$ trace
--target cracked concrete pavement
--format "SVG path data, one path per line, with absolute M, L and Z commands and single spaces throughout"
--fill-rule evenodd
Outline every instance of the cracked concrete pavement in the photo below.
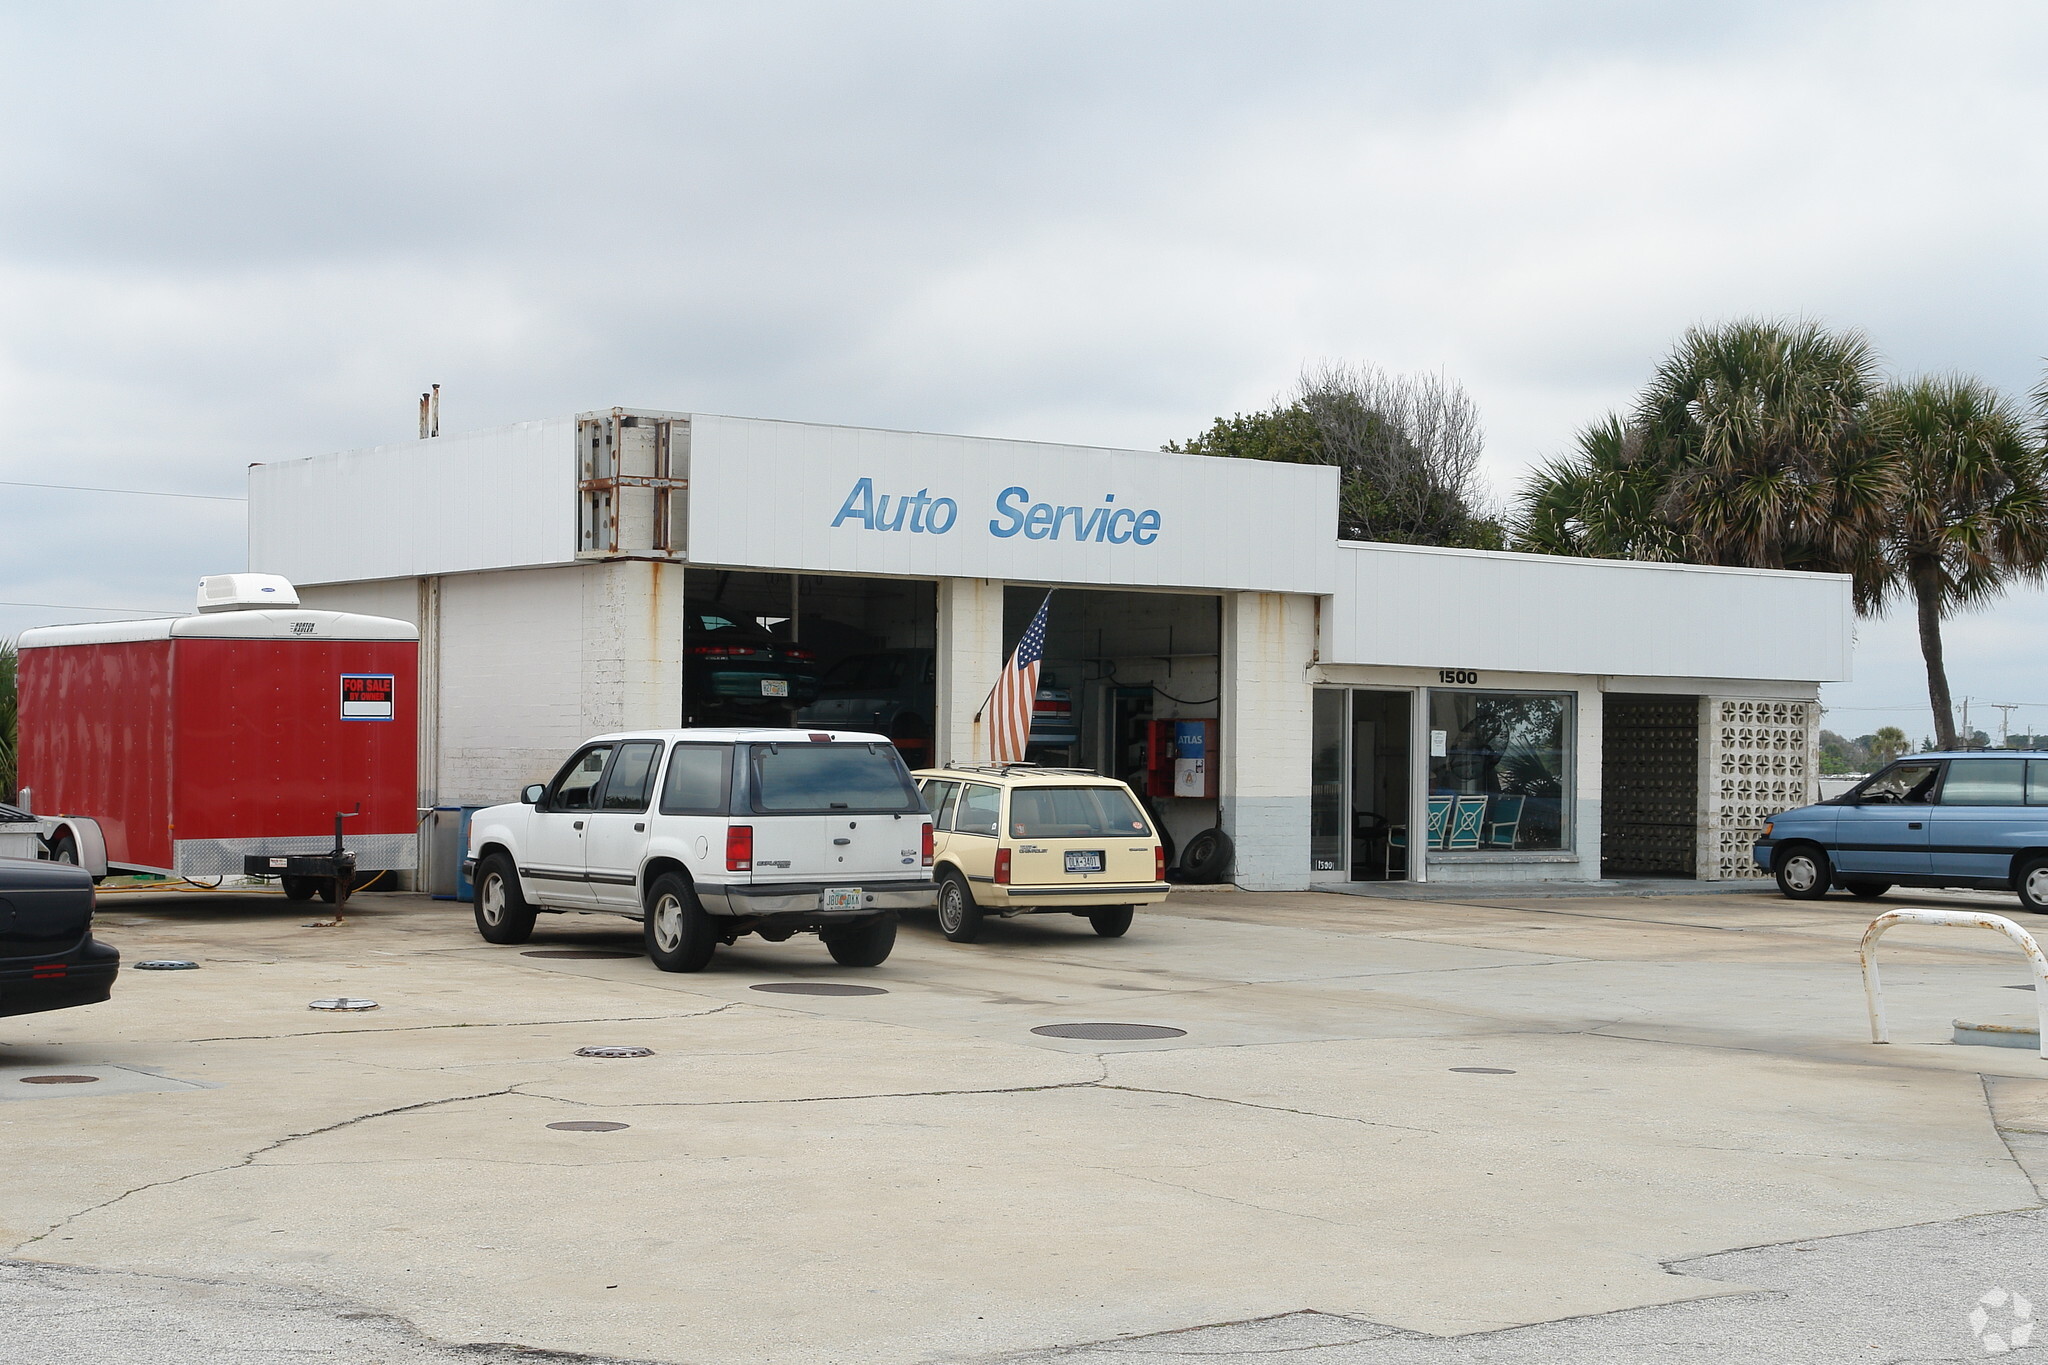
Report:
M 1206 891 L 1184 893 L 1113 941 L 1066 917 L 1003 922 L 972 947 L 908 925 L 889 964 L 868 973 L 835 967 L 813 940 L 741 944 L 699 976 L 665 975 L 636 958 L 537 958 L 476 939 L 465 908 L 408 896 L 364 897 L 342 930 L 306 929 L 307 909 L 265 896 L 105 895 L 99 932 L 128 956 L 193 956 L 199 972 L 125 974 L 111 1003 L 0 1024 L 0 1311 L 67 1361 L 123 1323 L 184 1324 L 176 1341 L 267 1320 L 312 1358 L 434 1360 L 527 1349 L 646 1361 L 889 1362 L 1307 1353 L 1333 1361 L 1646 1358 L 1657 1333 L 1725 1341 L 1729 1321 L 1818 1341 L 1784 1264 L 1840 1260 L 1842 1283 L 1875 1283 L 1942 1235 L 2047 1305 L 2039 1186 L 2048 1182 L 2048 1064 L 2026 1051 L 1949 1045 L 1949 1019 L 2020 1014 L 2024 966 L 2001 940 L 1940 930 L 1895 930 L 1884 951 L 1895 1044 L 1867 1043 L 1854 947 L 1870 906 L 1743 895 L 1451 903 Z M 1888 1307 L 1954 1335 L 1974 1269 L 1960 1250 L 1940 1287 L 1902 1274 Z M 633 948 L 638 934 L 620 920 L 545 918 L 531 947 Z M 1032 1035 L 1037 1024 L 1104 1020 L 1172 1025 L 1185 1037 L 1109 1043 Z M 889 993 L 851 997 L 768 995 L 756 984 L 854 979 Z M 378 1000 L 375 1013 L 320 1016 L 306 1002 L 338 993 Z M 645 1059 L 576 1058 L 593 1043 L 643 1044 Z M 21 1076 L 98 1074 L 92 1084 L 27 1087 Z M 627 1125 L 604 1133 L 549 1128 L 576 1119 Z

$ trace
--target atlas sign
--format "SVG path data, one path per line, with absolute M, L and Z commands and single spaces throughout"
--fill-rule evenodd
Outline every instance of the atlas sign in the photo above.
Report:
M 1060 540 L 1120 544 L 1150 545 L 1158 539 L 1163 519 L 1160 510 L 1118 506 L 1114 494 L 1107 494 L 1094 506 L 1060 505 L 1034 500 L 1027 487 L 1010 485 L 996 496 L 987 526 L 990 535 L 999 539 Z M 931 497 L 927 487 L 911 493 L 876 493 L 872 477 L 858 478 L 830 524 L 834 529 L 851 522 L 872 531 L 943 535 L 955 528 L 959 514 L 958 504 L 950 497 Z

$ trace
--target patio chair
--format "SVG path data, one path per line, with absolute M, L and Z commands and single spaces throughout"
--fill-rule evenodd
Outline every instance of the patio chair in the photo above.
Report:
M 1488 798 L 1484 796 L 1460 796 L 1456 798 L 1456 805 L 1450 827 L 1443 844 L 1444 851 L 1472 851 L 1480 848 Z
M 1455 798 L 1450 796 L 1431 796 L 1427 804 L 1428 826 L 1428 847 L 1436 848 L 1441 845 Z M 1407 825 L 1390 825 L 1387 834 L 1385 876 L 1391 880 L 1393 855 L 1397 849 L 1402 855 L 1404 875 L 1407 870 Z
M 1513 849 L 1518 835 L 1518 827 L 1526 797 L 1521 795 L 1494 797 L 1486 826 L 1483 847 Z

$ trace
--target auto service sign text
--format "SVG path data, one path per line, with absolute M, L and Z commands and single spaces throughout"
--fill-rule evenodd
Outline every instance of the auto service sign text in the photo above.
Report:
M 1151 545 L 1158 539 L 1164 521 L 1160 510 L 1117 506 L 1114 494 L 1104 494 L 1099 505 L 1087 506 L 1034 501 L 1028 488 L 1013 484 L 996 496 L 987 526 L 990 536 L 1004 540 L 1021 534 L 1028 540 L 1059 540 Z M 946 535 L 958 523 L 958 502 L 949 497 L 931 497 L 929 487 L 910 493 L 876 493 L 872 477 L 863 476 L 855 482 L 830 524 L 833 529 L 851 522 L 871 531 Z

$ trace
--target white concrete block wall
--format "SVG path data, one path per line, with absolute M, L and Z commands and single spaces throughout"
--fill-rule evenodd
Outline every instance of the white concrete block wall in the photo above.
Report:
M 592 566 L 580 566 L 448 576 L 441 579 L 440 805 L 491 803 L 514 799 L 525 783 L 547 780 L 591 729 L 585 710 L 585 593 Z
M 1224 595 L 1223 607 L 1221 740 L 1224 764 L 1221 776 L 1222 826 L 1236 845 L 1234 882 L 1250 890 L 1304 890 L 1310 885 L 1309 796 L 1312 691 L 1305 675 L 1315 648 L 1315 598 L 1306 595 L 1245 592 Z
M 990 758 L 986 725 L 974 722 L 1000 671 L 1010 645 L 1004 638 L 1004 583 L 995 579 L 944 579 L 938 583 L 937 714 L 934 732 L 937 762 L 986 763 Z

